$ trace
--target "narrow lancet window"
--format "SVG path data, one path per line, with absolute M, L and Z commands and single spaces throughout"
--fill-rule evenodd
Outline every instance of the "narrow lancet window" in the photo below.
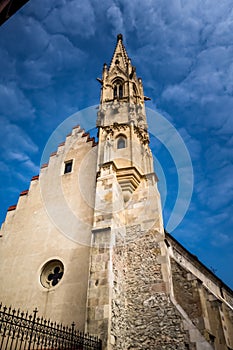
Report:
M 114 100 L 115 98 L 119 99 L 123 98 L 123 84 L 121 80 L 116 80 L 114 83 L 113 92 Z
M 126 148 L 126 139 L 122 136 L 120 136 L 117 141 L 117 148 L 120 149 Z

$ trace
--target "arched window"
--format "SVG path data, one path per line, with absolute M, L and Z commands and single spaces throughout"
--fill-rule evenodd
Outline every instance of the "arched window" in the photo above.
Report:
M 120 99 L 123 98 L 123 83 L 122 81 L 118 79 L 118 81 L 117 79 L 114 83 L 113 89 L 113 93 L 114 99 L 116 98 Z
M 117 149 L 121 149 L 126 148 L 126 138 L 124 136 L 120 136 L 117 140 Z

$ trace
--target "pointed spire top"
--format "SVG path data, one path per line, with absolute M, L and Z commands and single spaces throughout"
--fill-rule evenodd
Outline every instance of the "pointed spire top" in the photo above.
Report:
M 117 43 L 114 52 L 111 62 L 110 66 L 110 70 L 114 68 L 117 65 L 124 69 L 127 65 L 129 62 L 129 58 L 123 43 L 123 36 L 122 34 L 118 34 L 117 37 Z
M 123 40 L 123 35 L 122 34 L 118 34 L 117 37 L 117 41 L 121 40 L 122 42 Z

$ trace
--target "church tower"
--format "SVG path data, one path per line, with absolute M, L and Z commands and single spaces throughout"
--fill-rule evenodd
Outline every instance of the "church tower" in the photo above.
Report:
M 208 272 L 202 270 L 191 254 L 187 256 L 185 250 L 168 234 L 164 232 L 160 199 L 157 187 L 157 177 L 154 171 L 152 154 L 150 149 L 148 129 L 144 101 L 148 99 L 144 95 L 142 81 L 136 74 L 136 70 L 127 54 L 121 33 L 119 36 L 110 65 L 104 64 L 101 78 L 96 79 L 101 83 L 101 94 L 97 120 L 99 142 L 98 147 L 95 203 L 92 233 L 92 244 L 90 254 L 89 280 L 87 296 L 86 331 L 99 336 L 103 342 L 103 350 L 142 349 L 163 349 L 170 350 L 201 349 L 205 350 L 216 349 L 231 349 L 222 344 L 232 344 L 232 305 L 228 308 L 224 317 L 230 321 L 225 335 L 215 330 L 223 327 L 219 321 L 211 325 L 211 319 L 218 319 L 224 310 L 216 300 L 216 296 L 224 300 L 220 282 L 215 281 L 213 285 Z
M 160 197 L 157 187 L 157 178 L 153 170 L 153 159 L 149 144 L 149 137 L 145 109 L 142 81 L 136 74 L 136 70 L 126 52 L 121 33 L 117 38 L 117 43 L 109 68 L 105 63 L 103 68 L 102 79 L 98 79 L 102 85 L 100 103 L 97 120 L 99 140 L 97 162 L 97 178 L 91 253 L 87 316 L 87 331 L 98 334 L 102 337 L 105 348 L 109 349 L 114 348 L 125 349 L 134 342 L 130 337 L 137 331 L 137 327 L 141 330 L 145 321 L 147 305 L 151 302 L 151 291 L 165 295 L 168 291 L 168 273 L 166 269 L 166 257 L 164 243 L 164 236 Z M 152 251 L 153 259 L 157 259 L 157 264 L 152 263 Z M 161 302 L 159 297 L 156 302 Z

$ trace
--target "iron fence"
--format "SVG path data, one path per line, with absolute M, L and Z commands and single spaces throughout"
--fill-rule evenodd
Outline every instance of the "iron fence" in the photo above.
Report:
M 53 350 L 57 349 L 62 350 L 102 350 L 101 341 L 96 337 L 80 332 L 74 328 L 76 324 L 72 323 L 71 327 L 65 326 L 37 316 L 38 311 L 36 308 L 31 314 L 3 306 L 0 303 L 0 350 Z

